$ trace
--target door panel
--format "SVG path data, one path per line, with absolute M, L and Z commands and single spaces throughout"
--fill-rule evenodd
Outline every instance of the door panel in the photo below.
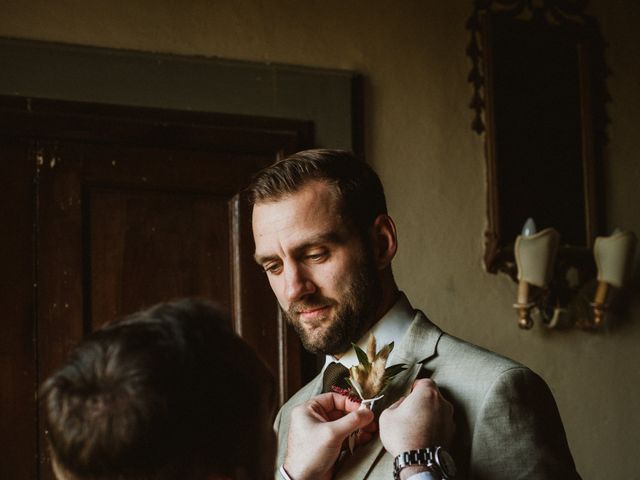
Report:
M 32 239 L 34 231 L 34 183 L 35 163 L 29 162 L 28 147 L 0 137 L 0 165 L 2 169 L 0 195 L 0 325 L 0 479 L 32 479 L 36 477 L 37 465 L 37 425 L 35 388 L 37 384 L 34 309 L 35 258 Z
M 229 312 L 231 305 L 231 271 L 228 199 L 221 195 L 180 192 L 142 191 L 95 188 L 87 188 L 83 200 L 88 203 L 88 216 L 83 220 L 90 225 L 89 243 L 84 246 L 89 265 L 91 326 L 95 328 L 115 318 L 161 301 L 177 297 L 195 296 L 214 300 Z

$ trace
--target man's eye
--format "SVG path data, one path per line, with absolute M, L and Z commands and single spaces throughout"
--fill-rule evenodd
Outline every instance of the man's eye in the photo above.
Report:
M 270 265 L 265 265 L 263 268 L 266 274 L 275 274 L 279 273 L 281 269 L 281 265 L 277 264 L 268 264 Z
M 316 252 L 306 255 L 307 260 L 316 261 L 322 260 L 327 257 L 327 252 Z

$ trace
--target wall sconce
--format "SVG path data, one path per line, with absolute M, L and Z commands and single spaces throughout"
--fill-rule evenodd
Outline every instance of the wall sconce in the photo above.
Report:
M 637 241 L 636 237 L 632 232 L 616 229 L 610 237 L 597 237 L 594 246 L 594 256 L 598 271 L 597 278 L 598 282 L 594 300 L 591 304 L 594 315 L 593 325 L 598 328 L 602 323 L 604 316 L 609 307 L 607 303 L 607 297 L 611 286 L 618 288 L 622 288 L 630 277 Z
M 636 236 L 632 232 L 616 230 L 610 237 L 597 237 L 594 244 L 594 256 L 597 269 L 597 277 L 570 281 L 570 268 L 564 270 L 557 268 L 556 261 L 561 235 L 551 227 L 537 233 L 534 221 L 530 217 L 523 227 L 522 234 L 516 238 L 514 251 L 517 268 L 518 290 L 517 301 L 514 305 L 518 313 L 518 325 L 524 329 L 530 329 L 533 325 L 533 317 L 541 318 L 548 327 L 553 328 L 570 325 L 577 325 L 586 329 L 596 328 L 602 326 L 605 315 L 610 309 L 610 292 L 613 287 L 619 289 L 623 287 L 630 276 L 637 242 Z M 595 295 L 592 294 L 596 282 Z
M 558 232 L 552 228 L 548 228 L 538 233 L 533 219 L 528 218 L 521 233 L 516 239 L 514 250 L 518 273 L 518 293 L 517 302 L 514 306 L 518 312 L 518 325 L 524 329 L 529 329 L 534 325 L 531 316 L 531 310 L 538 305 L 530 296 L 530 285 L 543 289 L 547 287 L 553 274 L 560 236 Z

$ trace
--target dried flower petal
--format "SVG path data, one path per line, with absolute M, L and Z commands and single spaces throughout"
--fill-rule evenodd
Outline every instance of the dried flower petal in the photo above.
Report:
M 367 355 L 370 362 L 373 363 L 376 358 L 376 340 L 374 335 L 370 333 L 370 335 L 367 348 Z

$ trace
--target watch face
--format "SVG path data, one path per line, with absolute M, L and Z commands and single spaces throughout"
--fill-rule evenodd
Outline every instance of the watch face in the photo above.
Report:
M 439 446 L 435 454 L 437 463 L 440 467 L 446 477 L 446 478 L 450 478 L 455 477 L 457 471 L 455 463 L 453 459 L 449 453 Z

